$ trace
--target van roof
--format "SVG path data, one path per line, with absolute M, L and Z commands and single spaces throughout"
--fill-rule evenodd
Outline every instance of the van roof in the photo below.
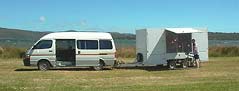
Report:
M 51 33 L 46 35 L 41 38 L 42 39 L 112 39 L 112 37 L 110 33 L 96 32 L 57 32 L 55 33 Z

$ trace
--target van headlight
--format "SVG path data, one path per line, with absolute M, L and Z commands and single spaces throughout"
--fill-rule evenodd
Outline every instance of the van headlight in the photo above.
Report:
M 26 54 L 25 57 L 25 59 L 30 59 L 30 55 L 28 54 Z

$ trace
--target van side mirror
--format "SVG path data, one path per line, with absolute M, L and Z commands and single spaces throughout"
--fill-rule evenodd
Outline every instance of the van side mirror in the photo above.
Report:
M 35 44 L 32 49 L 36 49 L 36 48 Z

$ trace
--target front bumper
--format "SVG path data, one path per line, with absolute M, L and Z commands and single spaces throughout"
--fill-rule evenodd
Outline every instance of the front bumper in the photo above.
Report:
M 30 66 L 30 59 L 29 58 L 25 58 L 24 60 L 23 58 L 23 62 L 24 66 Z

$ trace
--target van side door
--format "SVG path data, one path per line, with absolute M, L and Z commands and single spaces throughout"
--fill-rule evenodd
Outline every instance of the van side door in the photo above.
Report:
M 56 44 L 55 51 L 56 49 L 55 55 L 56 53 L 56 60 L 57 66 L 75 66 L 75 65 L 76 50 L 75 50 L 76 48 L 75 39 L 56 39 L 55 46 Z
M 77 45 L 76 60 L 76 66 L 98 66 L 99 62 L 99 54 L 98 50 L 99 51 L 98 47 L 99 45 L 98 40 L 77 40 Z

